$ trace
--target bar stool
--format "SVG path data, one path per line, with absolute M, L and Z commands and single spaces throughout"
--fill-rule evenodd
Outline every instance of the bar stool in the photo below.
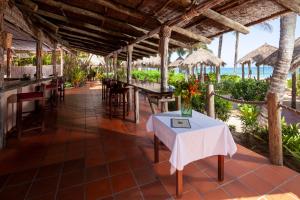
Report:
M 53 108 L 54 107 L 57 105 L 58 91 L 58 79 L 53 79 L 50 84 L 45 86 L 46 91 L 50 91 L 50 96 L 49 101 L 50 99 L 50 104 Z
M 44 118 L 45 94 L 45 86 L 43 83 L 41 86 L 41 91 L 36 92 L 20 93 L 17 94 L 17 123 L 16 121 L 17 127 L 17 133 L 19 140 L 21 137 L 22 132 L 38 129 L 41 129 L 42 133 L 44 131 L 45 127 Z M 35 102 L 33 101 L 37 101 L 41 102 L 41 106 L 42 118 L 41 124 L 38 126 L 33 127 L 28 129 L 23 130 L 23 123 L 22 125 L 23 116 L 24 112 L 22 111 L 23 107 L 22 109 L 23 102 Z
M 58 80 L 58 87 L 59 97 L 60 101 L 64 100 L 65 96 L 65 91 L 64 82 L 64 78 L 63 77 L 59 77 Z
M 112 109 L 113 105 L 115 108 L 115 112 L 116 110 L 116 108 L 122 105 L 123 120 L 124 118 L 125 120 L 125 116 L 129 114 L 129 110 L 127 98 L 129 90 L 129 88 L 123 87 L 121 88 L 111 88 L 109 96 L 109 111 L 110 119 L 111 119 L 113 114 Z

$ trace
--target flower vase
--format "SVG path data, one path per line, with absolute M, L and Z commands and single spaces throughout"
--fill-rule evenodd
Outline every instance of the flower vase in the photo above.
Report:
M 182 98 L 181 101 L 181 116 L 184 117 L 192 117 L 192 109 L 191 98 L 189 97 L 187 98 Z

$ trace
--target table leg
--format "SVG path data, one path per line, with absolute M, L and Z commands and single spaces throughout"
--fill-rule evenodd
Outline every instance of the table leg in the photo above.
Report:
M 176 195 L 177 197 L 181 197 L 183 190 L 183 170 L 176 170 Z
M 158 137 L 155 135 L 154 136 L 154 162 L 157 163 L 159 162 L 159 146 L 160 142 Z
M 224 155 L 218 155 L 218 181 L 223 181 L 224 179 Z

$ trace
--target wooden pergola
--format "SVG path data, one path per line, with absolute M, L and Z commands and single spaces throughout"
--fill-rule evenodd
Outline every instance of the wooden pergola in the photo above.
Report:
M 58 43 L 67 47 L 104 56 L 108 59 L 114 59 L 114 69 L 116 69 L 116 59 L 127 60 L 128 81 L 131 82 L 131 66 L 132 60 L 159 53 L 161 58 L 161 90 L 167 88 L 167 81 L 168 49 L 183 47 L 187 48 L 198 42 L 210 43 L 211 38 L 233 30 L 246 34 L 250 31 L 247 27 L 292 11 L 299 13 L 299 5 L 297 0 L 267 0 L 263 1 L 257 0 L 250 1 L 218 0 L 202 1 L 180 0 L 166 0 L 162 1 L 144 0 L 121 1 L 93 0 L 84 1 L 80 0 L 67 1 L 41 0 L 2 0 L 2 14 L 6 21 L 17 26 L 24 31 L 29 32 L 37 41 L 37 55 L 40 55 L 40 44 L 45 43 L 55 49 Z
M 260 68 L 261 62 L 276 51 L 279 49 L 275 47 L 266 43 L 267 44 L 265 44 L 250 52 L 240 59 L 238 61 L 242 66 L 242 77 L 243 81 L 245 77 L 245 72 L 244 68 L 247 63 L 248 67 L 248 73 L 250 73 L 251 68 L 251 64 L 256 63 L 257 71 L 257 80 L 260 80 Z M 249 74 L 248 75 L 249 77 Z

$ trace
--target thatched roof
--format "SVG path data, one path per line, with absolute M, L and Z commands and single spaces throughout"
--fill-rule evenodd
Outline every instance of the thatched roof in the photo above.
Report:
M 275 47 L 266 43 L 265 44 L 254 50 L 249 53 L 240 59 L 239 58 L 238 63 L 242 64 L 251 63 L 259 63 L 261 62 L 270 55 L 275 52 L 278 48 Z
M 184 60 L 181 56 L 179 57 L 173 62 L 169 64 L 169 67 L 177 67 L 181 65 L 183 60 Z
M 146 57 L 145 57 L 134 62 L 133 65 L 138 66 L 154 67 L 159 67 L 161 64 L 161 59 L 159 55 L 154 56 Z
M 209 51 L 201 48 L 196 51 L 192 52 L 193 53 L 189 55 L 182 61 L 182 65 L 195 65 L 200 63 L 203 64 L 211 66 L 221 66 L 225 64 L 222 59 L 219 58 Z
M 138 38 L 143 38 L 133 50 L 133 60 L 157 53 L 159 40 L 157 32 L 149 37 L 144 37 L 150 31 L 157 30 L 163 25 L 177 26 L 177 30 L 173 29 L 169 46 L 171 49 L 193 44 L 199 42 L 201 36 L 209 39 L 229 31 L 236 30 L 247 32 L 249 30 L 244 26 L 250 26 L 278 16 L 293 9 L 292 3 L 279 2 L 272 0 L 199 0 L 195 1 L 189 0 L 117 0 L 101 0 L 74 0 L 70 1 L 64 0 L 15 0 L 10 3 L 16 5 L 27 18 L 52 38 L 57 40 L 66 46 L 88 52 L 105 56 L 130 44 Z M 117 58 L 126 60 L 126 52 L 122 51 Z M 193 34 L 185 34 L 187 31 Z
M 292 61 L 291 67 L 290 71 L 293 71 L 299 67 L 300 67 L 300 37 L 295 40 L 295 42 L 294 51 Z M 257 64 L 263 65 L 276 66 L 277 62 L 278 52 L 278 50 L 271 54 L 266 58 L 259 63 Z

